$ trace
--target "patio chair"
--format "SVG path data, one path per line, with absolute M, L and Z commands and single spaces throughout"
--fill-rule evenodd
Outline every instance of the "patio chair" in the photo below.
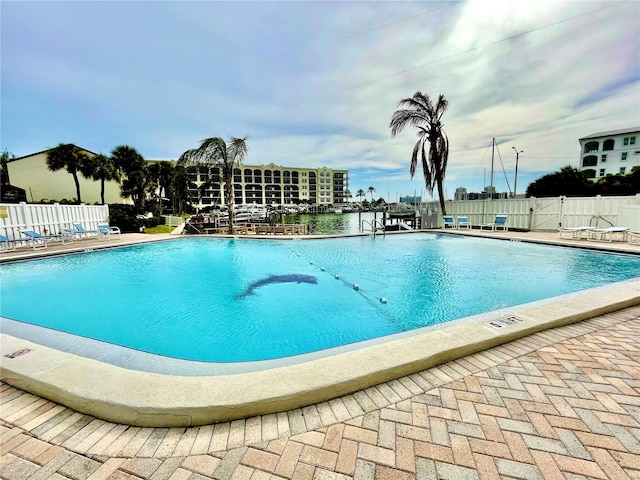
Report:
M 455 228 L 455 222 L 453 218 L 453 216 L 449 216 L 445 215 L 444 217 L 443 215 L 443 228 L 446 229 L 447 227 L 454 228 Z
M 88 237 L 90 236 L 97 235 L 98 231 L 96 230 L 86 230 L 81 223 L 73 223 L 73 228 L 65 229 L 65 232 L 72 234 L 78 238 Z
M 471 230 L 472 226 L 471 224 L 466 216 L 457 216 L 457 228 L 467 228 Z
M 627 239 L 628 243 L 636 243 L 636 242 L 640 243 L 640 231 L 636 232 L 628 231 L 627 234 Z
M 43 235 L 39 233 L 32 230 L 20 230 L 21 234 L 25 235 L 28 238 L 24 240 L 29 241 L 31 245 L 34 250 L 40 248 L 46 248 L 49 241 L 60 240 L 63 244 L 67 242 L 72 242 L 72 236 L 68 234 L 63 235 L 61 234 Z
M 584 239 L 588 238 L 589 232 L 597 228 L 596 227 L 588 226 L 581 226 L 579 227 L 560 227 L 558 230 L 559 238 L 572 239 Z
M 11 239 L 3 235 L 0 235 L 0 252 L 12 251 L 16 249 L 17 244 L 20 243 L 29 242 L 29 239 Z
M 609 227 L 607 228 L 597 229 L 593 229 L 588 231 L 588 240 L 600 241 L 607 242 L 626 242 L 627 236 L 629 229 L 628 227 Z
M 121 232 L 119 228 L 114 226 L 111 226 L 107 223 L 99 223 L 98 226 L 98 238 L 101 240 L 106 240 L 110 239 L 112 235 L 116 235 L 121 236 Z
M 480 231 L 485 227 L 490 228 L 495 231 L 501 228 L 505 231 L 508 231 L 508 214 L 497 214 L 493 222 L 480 225 Z

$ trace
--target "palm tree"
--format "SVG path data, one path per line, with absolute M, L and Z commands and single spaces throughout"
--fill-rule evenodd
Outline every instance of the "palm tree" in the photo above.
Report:
M 105 183 L 109 181 L 120 181 L 120 174 L 114 163 L 113 159 L 101 153 L 89 158 L 88 164 L 90 169 L 90 178 L 96 181 L 100 181 L 101 187 L 101 203 L 105 205 Z
M 50 171 L 55 171 L 64 169 L 73 176 L 76 189 L 76 197 L 78 203 L 82 203 L 78 173 L 82 174 L 85 177 L 89 177 L 91 169 L 88 155 L 80 148 L 72 144 L 65 144 L 61 143 L 49 151 L 47 155 L 47 166 Z
M 214 137 L 208 138 L 202 141 L 200 147 L 188 150 L 181 155 L 178 161 L 179 165 L 196 164 L 206 164 L 219 166 L 221 171 L 221 178 L 225 185 L 225 202 L 227 206 L 229 218 L 229 233 L 233 234 L 233 205 L 234 201 L 233 188 L 233 172 L 236 167 L 242 164 L 248 152 L 247 140 L 250 136 L 246 135 L 242 138 L 231 137 L 227 144 L 221 137 Z
M 414 147 L 410 167 L 411 179 L 416 171 L 418 156 L 420 155 L 425 183 L 428 192 L 433 196 L 433 189 L 437 186 L 442 214 L 446 214 L 443 189 L 443 184 L 445 176 L 449 151 L 448 139 L 443 129 L 441 119 L 448 106 L 448 101 L 441 93 L 435 106 L 429 96 L 418 91 L 410 98 L 403 99 L 398 103 L 398 108 L 393 114 L 390 124 L 392 138 L 407 126 L 414 126 L 418 128 L 418 140 Z M 429 146 L 428 154 L 425 147 L 428 142 Z
M 373 186 L 369 186 L 367 190 L 371 195 L 372 202 L 373 204 L 373 193 L 375 192 L 375 188 Z
M 122 172 L 128 177 L 130 173 L 136 171 L 144 169 L 145 163 L 144 159 L 140 153 L 135 148 L 125 145 L 119 145 L 112 150 L 111 155 L 116 168 Z
M 114 148 L 111 153 L 111 157 L 118 172 L 122 172 L 127 177 L 122 181 L 121 190 L 122 197 L 131 197 L 137 210 L 141 212 L 144 210 L 146 197 L 149 192 L 152 188 L 154 183 L 149 174 L 143 157 L 135 148 L 125 145 L 121 145 Z
M 366 194 L 364 190 L 363 189 L 359 189 L 356 193 L 356 197 L 361 197 L 359 198 L 366 197 Z

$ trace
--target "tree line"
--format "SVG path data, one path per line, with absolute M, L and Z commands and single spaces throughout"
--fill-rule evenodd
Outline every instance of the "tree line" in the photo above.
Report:
M 556 172 L 545 175 L 529 184 L 526 190 L 526 197 L 536 197 L 567 196 L 586 197 L 600 195 L 634 195 L 640 193 L 640 166 L 633 167 L 628 174 L 621 174 L 609 175 L 600 178 L 595 182 L 586 177 L 583 172 L 572 166 L 565 166 Z

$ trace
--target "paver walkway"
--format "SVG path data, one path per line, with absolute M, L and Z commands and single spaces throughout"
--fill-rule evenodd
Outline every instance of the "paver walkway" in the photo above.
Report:
M 248 480 L 277 479 L 316 480 L 495 479 L 640 479 L 640 305 L 569 326 L 543 332 L 332 401 L 284 413 L 195 428 L 139 428 L 109 423 L 73 411 L 4 384 L 0 387 L 0 478 L 8 480 L 38 479 L 117 480 L 129 478 L 185 480 L 189 479 Z

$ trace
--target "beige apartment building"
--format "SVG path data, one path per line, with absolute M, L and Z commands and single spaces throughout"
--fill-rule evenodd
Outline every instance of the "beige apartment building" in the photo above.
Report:
M 287 167 L 272 164 L 266 165 L 244 165 L 234 170 L 234 200 L 235 204 L 280 205 L 294 205 L 302 203 L 319 206 L 340 205 L 347 202 L 346 194 L 349 182 L 348 170 L 336 170 L 324 167 L 315 169 Z M 50 200 L 75 199 L 76 195 L 75 184 L 71 175 L 65 169 L 53 172 L 48 169 L 46 161 L 50 149 L 10 160 L 7 164 L 10 184 L 25 190 L 28 202 L 37 203 Z M 224 205 L 224 185 L 219 183 L 219 168 L 200 166 L 188 168 L 188 175 L 194 186 L 190 190 L 193 197 L 192 206 L 199 209 L 216 205 Z M 91 180 L 78 175 L 83 203 L 92 204 L 100 202 L 100 182 Z M 130 203 L 121 198 L 119 182 L 105 182 L 105 202 L 110 203 Z M 83 148 L 84 153 L 95 156 L 95 153 Z M 147 160 L 151 162 L 160 162 L 165 160 Z M 176 160 L 166 160 L 175 164 Z
M 261 206 L 276 205 L 296 205 L 301 203 L 318 206 L 341 205 L 348 201 L 346 194 L 348 187 L 348 170 L 336 170 L 325 167 L 316 169 L 287 167 L 271 164 L 265 165 L 243 165 L 239 168 L 234 169 L 234 204 L 256 204 Z M 191 194 L 199 200 L 193 205 L 202 208 L 217 205 L 224 205 L 224 186 L 217 182 L 207 185 L 208 181 L 219 177 L 220 173 L 218 167 L 207 168 L 202 166 L 189 168 L 189 179 L 197 186 L 191 189 Z
M 72 176 L 64 169 L 53 172 L 47 168 L 47 156 L 50 149 L 9 160 L 7 166 L 10 184 L 25 190 L 28 203 L 40 203 L 51 200 L 60 201 L 64 199 L 71 201 L 77 199 L 76 187 Z M 100 182 L 85 178 L 78 173 L 82 202 L 86 204 L 95 204 L 101 202 L 100 191 Z M 105 203 L 123 203 L 120 193 L 120 184 L 116 182 L 105 182 Z M 81 148 L 87 155 L 97 155 L 94 152 Z

